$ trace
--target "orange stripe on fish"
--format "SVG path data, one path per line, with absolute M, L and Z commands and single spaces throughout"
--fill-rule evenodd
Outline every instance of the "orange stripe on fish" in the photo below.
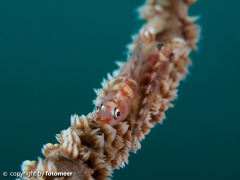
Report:
M 114 99 L 110 99 L 109 101 L 108 99 L 108 102 L 112 102 L 116 104 L 116 101 Z

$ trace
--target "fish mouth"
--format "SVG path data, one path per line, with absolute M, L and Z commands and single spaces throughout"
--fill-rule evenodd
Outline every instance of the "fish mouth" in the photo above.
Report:
M 96 118 L 96 122 L 99 123 L 97 122 L 102 123 L 110 124 L 110 118 L 100 119 L 102 118 Z

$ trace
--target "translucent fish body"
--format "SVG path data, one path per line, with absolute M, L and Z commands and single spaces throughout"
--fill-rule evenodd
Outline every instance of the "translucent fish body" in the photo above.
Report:
M 139 38 L 138 43 L 136 48 L 126 63 L 121 70 L 119 74 L 115 79 L 112 86 L 108 92 L 107 95 L 101 103 L 96 108 L 92 115 L 94 120 L 98 123 L 108 123 L 106 124 L 114 125 L 126 119 L 126 117 L 132 112 L 133 103 L 136 98 L 137 92 L 138 94 L 139 84 L 140 70 L 142 62 L 142 51 L 141 42 Z
M 153 102 L 156 95 L 160 90 L 160 85 L 162 80 L 168 69 L 169 65 L 171 62 L 171 58 L 170 53 L 167 51 L 170 48 L 166 47 L 165 48 L 166 50 L 161 49 L 162 50 L 154 50 L 150 53 L 147 56 L 147 58 L 141 68 L 141 69 L 138 94 L 138 105 L 136 108 L 134 116 L 131 120 L 132 134 L 132 141 L 134 141 L 134 139 L 138 131 L 141 127 L 145 120 L 149 112 Z
M 148 54 L 144 56 L 144 60 L 143 58 L 141 42 L 138 38 L 138 44 L 136 48 L 124 66 L 121 70 L 119 74 L 115 79 L 112 86 L 103 101 L 98 105 L 93 113 L 93 118 L 98 124 L 105 123 L 112 125 L 112 126 L 118 124 L 118 123 L 127 119 L 130 121 L 132 133 L 132 146 L 134 143 L 134 139 L 139 129 L 140 129 L 146 118 L 152 105 L 154 99 L 158 91 L 160 91 L 160 87 L 161 81 L 167 70 L 171 61 L 170 53 L 170 49 L 167 45 L 165 48 L 154 49 Z M 162 45 L 156 47 L 163 47 Z

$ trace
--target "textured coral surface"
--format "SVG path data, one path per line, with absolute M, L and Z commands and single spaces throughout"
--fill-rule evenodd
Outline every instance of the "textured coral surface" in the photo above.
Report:
M 118 169 L 128 163 L 129 152 L 131 151 L 131 122 L 130 118 L 114 126 L 106 124 L 102 125 L 97 124 L 92 120 L 91 113 L 86 116 L 81 116 L 75 115 L 71 116 L 71 126 L 67 129 L 56 135 L 59 144 L 53 144 L 49 143 L 43 146 L 42 153 L 47 158 L 43 159 L 39 158 L 38 161 L 31 161 L 27 160 L 22 163 L 22 172 L 28 172 L 34 171 L 37 172 L 73 172 L 73 176 L 63 178 L 65 179 L 107 179 L 111 177 L 114 169 Z M 147 23 L 143 25 L 139 32 L 143 45 L 143 55 L 147 54 L 158 42 L 168 43 L 172 48 L 175 57 L 161 83 L 160 89 L 153 102 L 151 108 L 145 121 L 141 128 L 137 134 L 137 139 L 133 146 L 134 152 L 141 148 L 141 142 L 153 127 L 157 123 L 161 123 L 165 117 L 165 112 L 168 108 L 173 106 L 172 101 L 177 98 L 177 88 L 181 80 L 184 79 L 188 71 L 188 67 L 191 63 L 189 56 L 190 51 L 196 48 L 196 44 L 199 39 L 199 28 L 194 22 L 197 18 L 188 17 L 188 6 L 195 2 L 192 0 L 147 0 L 145 4 L 138 9 L 140 18 L 147 20 Z M 108 74 L 108 79 L 103 81 L 101 89 L 95 89 L 97 96 L 93 102 L 96 105 L 105 97 L 114 79 L 125 62 L 118 62 L 119 69 L 114 71 L 112 75 Z M 132 52 L 136 45 L 136 34 L 133 37 L 133 43 L 128 46 L 129 52 Z M 53 179 L 57 177 L 44 176 L 44 179 Z M 41 177 L 24 177 L 24 179 L 32 179 Z M 59 177 L 56 179 L 61 179 L 64 177 Z

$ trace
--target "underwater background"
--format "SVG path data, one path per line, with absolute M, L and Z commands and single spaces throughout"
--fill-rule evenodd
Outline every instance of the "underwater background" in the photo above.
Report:
M 76 1 L 48 0 L 36 1 L 27 0 L 21 1 L 14 0 L 10 1 L 0 1 L 0 134 L 1 139 L 0 158 L 0 179 L 14 179 L 10 177 L 3 177 L 2 172 L 19 172 L 22 161 L 27 160 L 37 160 L 37 156 L 43 157 L 41 147 L 48 142 L 56 143 L 55 134 L 70 127 L 70 114 L 86 115 L 93 110 L 92 100 L 96 97 L 93 88 L 100 88 L 100 83 L 107 74 L 117 68 L 113 60 L 126 60 L 125 45 L 131 42 L 130 36 L 141 27 L 141 22 L 137 20 L 134 10 L 144 2 L 140 0 L 106 0 Z M 239 57 L 240 37 L 240 4 L 240 0 L 224 1 L 207 1 L 200 0 L 189 9 L 189 15 L 202 15 L 198 22 L 202 28 L 201 40 L 199 44 L 199 51 L 190 53 L 193 62 L 186 80 L 181 82 L 179 88 L 179 98 L 174 102 L 175 107 L 168 110 L 163 125 L 158 124 L 142 142 L 142 148 L 135 154 L 131 153 L 128 165 L 123 169 L 114 171 L 114 180 L 126 179 L 193 180 L 240 180 L 240 83 L 240 61 Z

